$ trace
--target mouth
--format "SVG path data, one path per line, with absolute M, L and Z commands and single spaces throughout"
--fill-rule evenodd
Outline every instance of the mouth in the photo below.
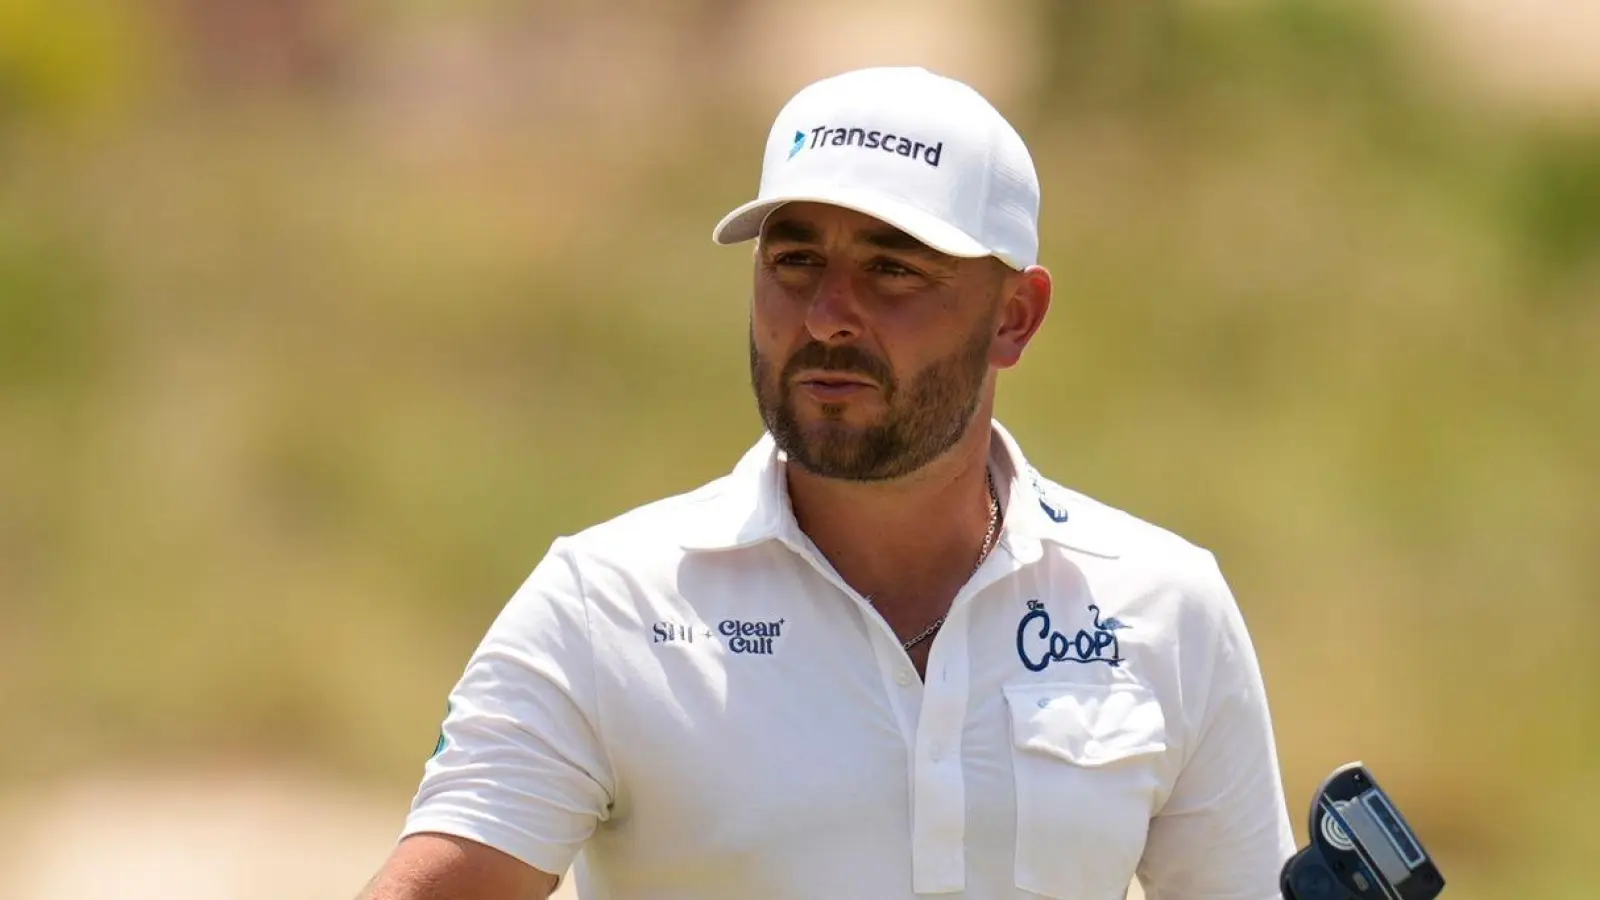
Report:
M 874 383 L 863 377 L 849 373 L 825 371 L 807 371 L 799 374 L 795 379 L 795 384 L 806 385 L 814 385 L 828 387 L 850 386 L 873 387 Z
M 800 379 L 797 383 L 804 386 L 813 387 L 832 388 L 855 387 L 872 387 L 870 383 L 863 381 L 852 379 L 824 378 Z
M 823 372 L 806 372 L 796 378 L 794 383 L 803 392 L 825 402 L 836 402 L 875 388 L 874 383 L 859 377 L 843 373 Z

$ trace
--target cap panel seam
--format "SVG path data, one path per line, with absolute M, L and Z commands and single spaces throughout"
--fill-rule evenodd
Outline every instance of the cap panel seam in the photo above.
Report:
M 978 219 L 984 232 L 978 239 L 983 245 L 993 251 L 995 226 L 990 217 L 992 213 L 990 206 L 994 178 L 995 164 L 994 154 L 996 143 L 995 131 L 997 124 L 992 117 L 984 116 L 987 120 L 984 152 L 985 156 L 982 177 L 983 181 L 981 193 Z

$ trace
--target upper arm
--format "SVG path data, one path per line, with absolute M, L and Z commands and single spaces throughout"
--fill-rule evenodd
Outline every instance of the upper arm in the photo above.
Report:
M 1258 660 L 1242 616 L 1229 589 L 1213 562 L 1209 572 L 1208 618 L 1216 635 L 1201 683 L 1203 706 L 1195 720 L 1194 745 L 1174 784 L 1171 794 L 1151 823 L 1140 878 L 1149 900 L 1277 900 L 1280 894 L 1278 876 L 1284 862 L 1296 851 L 1286 807 L 1267 697 Z
M 531 867 L 511 856 L 475 841 L 448 835 L 417 833 L 402 839 L 377 875 L 361 895 L 360 900 L 548 900 L 558 881 L 557 876 Z
M 451 693 L 438 749 L 426 766 L 403 831 L 412 845 L 430 849 L 432 842 L 413 843 L 409 835 L 449 835 L 489 847 L 534 872 L 559 873 L 567 870 L 584 843 L 608 813 L 614 791 L 612 771 L 599 729 L 593 662 L 585 602 L 576 568 L 558 541 L 509 602 L 472 655 Z

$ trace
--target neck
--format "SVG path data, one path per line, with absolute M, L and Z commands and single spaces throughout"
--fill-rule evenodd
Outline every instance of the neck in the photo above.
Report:
M 970 575 L 982 549 L 991 516 L 987 476 L 992 428 L 988 418 L 980 414 L 954 448 L 913 475 L 887 482 L 852 482 L 820 477 L 791 466 L 787 472 L 788 493 L 799 526 L 853 588 L 882 606 L 902 594 L 946 604 Z

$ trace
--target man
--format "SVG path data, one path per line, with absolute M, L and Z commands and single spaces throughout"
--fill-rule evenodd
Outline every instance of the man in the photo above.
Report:
M 1212 555 L 1182 539 L 1043 479 L 992 415 L 996 372 L 1016 364 L 1047 314 L 1053 281 L 1037 261 L 1038 183 L 1029 152 L 1015 130 L 973 89 L 915 67 L 850 71 L 804 88 L 780 111 L 767 142 L 759 195 L 716 226 L 716 242 L 756 241 L 749 341 L 753 384 L 766 433 L 727 477 L 556 541 L 489 630 L 461 677 L 399 845 L 364 896 L 373 900 L 520 900 L 545 897 L 573 861 L 580 896 L 604 900 L 965 897 L 1119 899 L 1137 873 L 1151 900 L 1264 900 L 1278 896 L 1277 871 L 1293 849 L 1261 674 L 1244 622 Z

